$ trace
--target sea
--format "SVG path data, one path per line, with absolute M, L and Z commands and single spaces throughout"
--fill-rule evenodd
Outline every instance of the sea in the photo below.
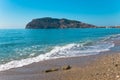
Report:
M 113 41 L 117 39 L 118 40 L 120 40 L 120 29 L 116 28 L 93 28 L 95 29 L 89 28 L 82 29 L 80 28 L 70 28 L 68 29 L 0 29 L 0 71 L 4 71 L 10 69 L 20 67 L 31 64 L 35 62 L 59 58 L 74 57 L 83 56 L 96 55 L 101 53 L 102 52 L 111 50 L 115 45 Z M 118 49 L 119 51 L 119 48 Z

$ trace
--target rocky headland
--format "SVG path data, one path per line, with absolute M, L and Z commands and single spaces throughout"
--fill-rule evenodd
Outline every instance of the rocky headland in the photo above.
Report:
M 44 17 L 46 18 L 42 18 L 34 19 L 26 25 L 26 29 L 52 29 L 61 28 L 59 29 L 68 28 L 96 28 L 97 26 L 90 24 L 84 23 L 79 21 L 66 19 L 64 18 L 60 19 L 48 17 Z

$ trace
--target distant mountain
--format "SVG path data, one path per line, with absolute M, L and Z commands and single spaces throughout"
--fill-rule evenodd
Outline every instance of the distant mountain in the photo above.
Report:
M 66 19 L 62 18 L 64 19 L 50 18 L 52 17 L 44 17 L 46 18 L 42 18 L 34 19 L 26 25 L 26 29 L 48 29 L 61 28 L 61 29 L 64 28 L 96 28 L 97 26 L 85 23 L 83 23 L 79 21 Z

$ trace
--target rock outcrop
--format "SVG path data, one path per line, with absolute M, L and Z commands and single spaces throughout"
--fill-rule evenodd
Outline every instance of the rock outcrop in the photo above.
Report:
M 61 28 L 96 28 L 96 26 L 94 25 L 83 23 L 79 21 L 73 20 L 64 19 L 63 17 L 63 19 L 59 19 L 55 18 L 45 17 L 46 18 L 42 18 L 34 19 L 26 25 L 26 29 L 48 29 Z

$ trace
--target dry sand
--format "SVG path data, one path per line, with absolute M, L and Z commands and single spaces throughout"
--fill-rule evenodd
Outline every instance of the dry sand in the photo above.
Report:
M 70 69 L 72 70 L 61 72 L 59 72 L 59 75 L 62 76 L 60 80 L 120 80 L 120 54 L 113 54 L 109 55 L 105 55 L 100 59 L 94 62 L 93 64 L 85 66 L 84 68 L 79 68 L 81 67 Z

